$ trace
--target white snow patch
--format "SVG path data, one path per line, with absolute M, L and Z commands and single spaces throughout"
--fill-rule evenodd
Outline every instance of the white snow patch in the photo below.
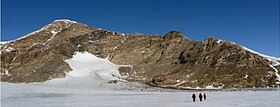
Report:
M 0 44 L 3 45 L 8 43 L 12 41 L 0 41 Z
M 27 50 L 31 49 L 32 47 L 38 44 L 39 43 L 33 43 Z
M 224 40 L 218 39 L 219 40 L 215 42 L 218 43 L 218 44 L 222 42 Z
M 275 66 L 279 66 L 280 64 L 280 60 L 271 59 L 267 58 L 267 59 L 270 63 L 271 65 Z
M 126 80 L 124 80 L 125 77 L 120 74 L 118 70 L 118 66 L 105 59 L 99 58 L 90 53 L 86 52 L 75 52 L 75 53 L 72 58 L 65 60 L 65 62 L 69 65 L 72 70 L 73 71 L 68 72 L 64 78 L 54 78 L 48 81 L 41 83 L 37 83 L 34 85 L 41 85 L 45 86 L 58 87 L 66 89 L 77 89 L 98 90 L 113 90 L 111 89 L 121 90 L 134 89 L 144 87 L 144 85 L 142 84 L 131 82 L 128 83 Z
M 110 52 L 106 58 L 106 60 L 110 60 L 110 57 L 113 52 L 120 46 L 122 45 L 120 44 L 119 44 L 113 48 L 111 52 Z
M 206 89 L 222 89 L 223 87 L 224 86 L 215 87 L 212 85 L 208 85 L 210 86 L 206 86 Z
M 52 22 L 62 22 L 66 23 L 66 28 L 69 28 L 72 24 L 77 23 L 79 22 L 77 22 L 72 20 L 66 19 L 59 19 Z M 85 26 L 89 26 L 81 23 L 80 23 L 78 23 L 84 25 Z
M 174 87 L 179 86 L 187 82 L 188 81 L 183 80 L 183 81 L 178 80 L 180 81 L 177 80 L 176 82 L 180 82 L 172 86 Z
M 10 72 L 6 69 L 4 71 L 6 72 L 2 73 L 0 74 L 3 75 L 12 76 L 8 73 Z
M 60 31 L 51 31 L 52 34 L 55 35 Z
M 61 22 L 59 21 L 70 23 L 78 23 L 78 22 L 67 19 L 59 19 L 54 21 L 55 22 Z
M 6 48 L 2 51 L 10 52 L 16 49 L 13 49 L 15 48 L 9 47 L 7 48 Z
M 20 53 L 16 53 L 16 55 L 11 62 L 12 63 L 16 60 L 17 56 L 21 53 L 19 52 Z
M 246 78 L 248 78 L 248 74 L 246 74 L 244 78 L 248 79 Z
M 119 47 L 117 46 L 113 48 L 113 51 Z
M 276 77 L 278 78 L 275 78 L 279 81 L 275 83 L 280 84 L 280 77 L 279 72 L 273 65 L 269 64 L 270 67 L 274 69 Z
M 43 43 L 43 45 L 44 45 L 53 39 L 58 33 L 62 31 L 61 27 L 60 29 L 56 31 L 55 30 L 49 31 L 53 34 L 52 35 L 48 40 Z M 72 25 L 70 24 L 69 23 L 67 28 Z
M 72 71 L 69 73 L 67 73 L 66 78 L 73 77 L 96 77 L 105 80 L 121 80 L 121 78 L 124 78 L 119 74 L 118 67 L 114 64 L 112 63 L 108 60 L 99 58 L 87 52 L 80 53 L 82 52 L 76 52 L 73 58 L 64 61 L 69 64 L 73 71 Z

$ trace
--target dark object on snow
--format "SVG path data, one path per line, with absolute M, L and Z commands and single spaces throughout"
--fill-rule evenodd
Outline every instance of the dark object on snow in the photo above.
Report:
M 118 81 L 116 80 L 112 80 L 107 83 L 111 84 L 117 84 Z
M 199 98 L 201 102 L 203 97 L 201 93 L 200 92 L 199 97 Z
M 193 102 L 195 102 L 196 96 L 193 92 L 192 96 Z
M 205 92 L 203 96 L 204 100 L 206 100 L 206 96 Z

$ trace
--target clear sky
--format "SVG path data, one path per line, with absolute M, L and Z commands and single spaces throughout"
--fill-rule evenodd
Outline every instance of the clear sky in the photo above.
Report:
M 158 34 L 163 35 L 172 30 L 177 30 L 182 32 L 189 38 L 195 40 L 203 40 L 210 36 L 226 40 L 232 41 L 264 54 L 280 57 L 279 30 L 279 0 L 1 0 L 1 37 L 2 41 L 13 40 L 38 29 L 56 19 L 68 19 L 83 23 L 93 27 L 97 27 L 119 32 L 128 33 Z

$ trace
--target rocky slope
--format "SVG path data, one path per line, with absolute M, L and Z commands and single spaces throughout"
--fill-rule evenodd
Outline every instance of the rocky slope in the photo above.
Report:
M 130 65 L 130 70 L 124 67 L 120 67 L 120 72 L 128 75 L 127 81 L 136 81 L 154 86 L 184 89 L 188 88 L 237 88 L 266 87 L 276 87 L 279 83 L 279 79 L 278 70 L 280 70 L 280 58 L 267 57 L 232 42 L 220 40 L 212 37 L 208 38 L 203 41 L 197 41 L 191 40 L 178 31 L 171 31 L 164 35 L 125 34 L 99 29 L 93 28 L 83 24 L 68 20 L 57 20 L 38 30 L 29 34 L 24 37 L 1 45 L 1 81 L 13 82 L 18 83 L 24 82 L 28 83 L 33 82 L 41 82 L 56 78 L 63 78 L 67 72 L 71 72 L 71 68 L 64 60 L 71 58 L 76 51 L 82 52 L 86 51 L 102 58 L 107 58 L 115 64 L 124 65 Z

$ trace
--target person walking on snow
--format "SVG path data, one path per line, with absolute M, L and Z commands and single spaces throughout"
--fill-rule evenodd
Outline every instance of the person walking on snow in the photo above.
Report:
M 205 101 L 206 99 L 206 95 L 205 92 L 203 96 L 205 97 L 203 97 Z
M 192 96 L 193 102 L 195 102 L 196 96 L 193 92 Z
M 199 97 L 200 101 L 202 101 L 202 97 L 203 97 L 201 93 L 200 92 Z

